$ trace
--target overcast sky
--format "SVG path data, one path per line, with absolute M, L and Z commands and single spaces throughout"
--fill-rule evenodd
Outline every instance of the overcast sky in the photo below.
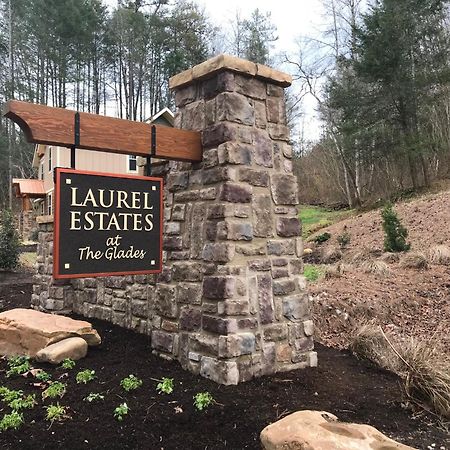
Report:
M 291 49 L 296 38 L 300 35 L 306 35 L 316 34 L 323 21 L 323 11 L 320 0 L 226 0 L 222 1 L 214 0 L 198 0 L 198 3 L 204 6 L 206 11 L 213 18 L 217 25 L 223 24 L 225 27 L 235 16 L 237 11 L 241 12 L 242 17 L 249 17 L 252 12 L 257 8 L 263 12 L 270 12 L 272 21 L 277 28 L 279 39 L 276 44 L 277 50 L 287 50 Z

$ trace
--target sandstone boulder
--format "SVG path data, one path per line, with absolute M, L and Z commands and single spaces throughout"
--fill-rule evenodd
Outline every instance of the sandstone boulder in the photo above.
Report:
M 410 447 L 396 442 L 387 437 L 373 427 L 366 425 L 339 422 L 336 416 L 326 412 L 314 411 L 298 411 L 268 426 L 261 432 L 260 439 L 264 450 L 401 450 L 414 449 Z
M 78 360 L 83 358 L 87 355 L 88 346 L 87 342 L 81 337 L 71 337 L 50 345 L 37 352 L 35 356 L 35 359 L 40 362 L 48 362 L 52 364 L 58 364 L 67 358 L 74 360 Z
M 23 309 L 19 308 L 0 313 L 0 355 L 27 355 L 33 357 L 42 349 L 50 345 L 70 337 L 79 337 L 84 339 L 88 345 L 97 345 L 101 343 L 100 337 L 95 329 L 93 329 L 91 324 L 85 321 L 75 320 L 64 316 L 49 314 L 29 309 Z

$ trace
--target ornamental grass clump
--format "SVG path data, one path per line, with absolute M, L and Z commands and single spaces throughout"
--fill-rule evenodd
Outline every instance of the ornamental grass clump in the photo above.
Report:
M 426 410 L 432 409 L 443 418 L 450 419 L 450 357 L 439 350 L 439 346 L 432 340 L 419 340 L 415 338 L 405 338 L 386 335 L 381 328 L 373 325 L 364 325 L 355 334 L 350 347 L 353 353 L 360 357 L 368 359 L 389 370 L 398 374 L 403 380 L 403 390 L 409 402 Z

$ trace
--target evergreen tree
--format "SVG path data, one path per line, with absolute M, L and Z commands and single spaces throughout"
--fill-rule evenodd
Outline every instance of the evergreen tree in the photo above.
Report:
M 20 242 L 18 233 L 15 226 L 13 215 L 10 210 L 3 210 L 0 219 L 0 268 L 8 270 L 15 269 L 19 263 L 19 244 Z
M 271 21 L 271 15 L 268 11 L 265 15 L 257 8 L 252 13 L 249 19 L 243 21 L 244 34 L 244 57 L 247 59 L 256 63 L 265 64 L 270 64 L 270 52 L 272 45 L 278 38 L 276 35 L 276 28 Z
M 429 100 L 438 85 L 449 81 L 448 60 L 449 53 L 448 36 L 444 31 L 445 11 L 448 0 L 377 0 L 369 13 L 365 16 L 364 25 L 359 33 L 358 58 L 356 65 L 357 71 L 362 78 L 371 84 L 376 96 L 384 99 L 388 107 L 383 110 L 384 119 L 390 126 L 398 129 L 401 139 L 398 143 L 398 147 L 407 158 L 412 185 L 415 189 L 422 184 L 429 185 L 426 138 L 423 126 L 426 119 L 423 115 L 424 106 Z M 419 166 L 422 175 L 423 183 L 419 178 Z
M 384 250 L 388 252 L 401 252 L 410 250 L 410 245 L 406 241 L 408 234 L 407 230 L 400 222 L 396 213 L 393 209 L 392 203 L 388 203 L 382 210 L 381 214 L 383 222 L 382 224 L 385 236 L 384 241 Z

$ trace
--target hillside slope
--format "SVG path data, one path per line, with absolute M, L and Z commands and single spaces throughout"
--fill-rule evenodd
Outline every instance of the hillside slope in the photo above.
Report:
M 347 347 L 356 328 L 367 321 L 382 325 L 384 329 L 425 339 L 433 338 L 446 351 L 450 353 L 450 335 L 448 331 L 450 324 L 450 265 L 428 263 L 428 268 L 405 268 L 402 263 L 403 255 L 395 256 L 383 254 L 383 234 L 381 223 L 380 211 L 376 210 L 347 219 L 319 231 L 316 235 L 326 232 L 331 233 L 331 239 L 325 243 L 317 246 L 306 243 L 306 247 L 313 247 L 313 253 L 305 257 L 305 262 L 321 260 L 321 255 L 337 253 L 338 257 L 334 264 L 321 266 L 327 275 L 310 285 L 318 340 L 332 346 Z M 420 252 L 427 256 L 430 249 L 437 245 L 450 246 L 450 191 L 396 204 L 395 208 L 402 222 L 408 228 L 411 253 Z M 345 249 L 338 249 L 337 237 L 346 229 L 350 236 L 350 242 Z M 383 273 L 374 273 L 367 269 L 368 261 L 382 261 Z

